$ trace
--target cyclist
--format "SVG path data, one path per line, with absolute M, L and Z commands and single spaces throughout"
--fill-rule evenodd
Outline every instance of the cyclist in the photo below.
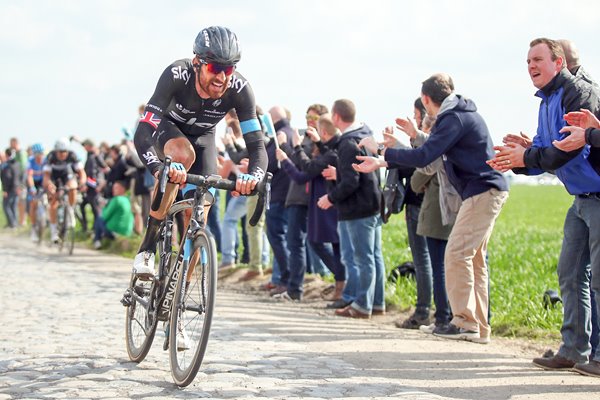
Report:
M 237 113 L 249 155 L 248 173 L 237 176 L 235 196 L 248 195 L 263 177 L 267 166 L 267 159 L 261 127 L 256 115 L 254 94 L 247 80 L 236 71 L 236 65 L 242 57 L 236 35 L 228 29 L 220 26 L 214 26 L 199 31 L 193 46 L 194 58 L 175 61 L 164 70 L 139 122 L 134 139 L 136 149 L 141 159 L 154 176 L 158 176 L 165 155 L 170 155 L 173 160 L 172 167 L 169 171 L 169 183 L 158 210 L 150 212 L 146 232 L 134 261 L 134 271 L 140 279 L 148 279 L 154 275 L 154 260 L 160 225 L 175 198 L 179 184 L 185 182 L 187 172 L 203 175 L 216 173 L 217 153 L 215 142 L 215 126 L 233 108 Z M 187 184 L 182 188 L 183 196 L 193 196 L 195 186 Z M 195 264 L 192 258 L 191 267 Z
M 43 168 L 45 162 L 44 153 L 44 149 L 42 145 L 36 142 L 31 148 L 33 155 L 28 159 L 27 172 L 27 186 L 31 200 L 29 204 L 29 213 L 31 225 L 31 240 L 35 242 L 39 241 L 38 233 L 35 227 L 37 216 L 37 207 L 40 194 L 42 190 L 44 173 Z
M 58 201 L 57 188 L 62 187 L 68 191 L 68 201 L 71 208 L 71 223 L 75 224 L 75 219 L 73 211 L 76 202 L 77 188 L 85 186 L 86 180 L 86 175 L 81 162 L 78 159 L 74 152 L 69 150 L 69 142 L 65 139 L 61 138 L 55 142 L 54 150 L 49 153 L 44 168 L 44 173 L 43 186 L 49 197 L 49 215 L 51 239 L 54 242 L 58 242 L 57 216 Z M 75 174 L 79 180 L 75 180 Z

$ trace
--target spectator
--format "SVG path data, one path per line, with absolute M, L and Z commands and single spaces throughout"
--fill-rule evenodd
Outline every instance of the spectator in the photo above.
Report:
M 99 249 L 102 245 L 101 241 L 103 237 L 111 240 L 115 240 L 115 234 L 127 237 L 131 236 L 133 228 L 134 222 L 130 201 L 126 195 L 127 181 L 115 181 L 112 186 L 112 196 L 102 211 L 102 215 L 95 219 L 94 230 L 95 234 L 94 239 L 94 248 Z
M 28 156 L 26 152 L 21 149 L 19 141 L 16 137 L 10 138 L 10 148 L 13 150 L 15 159 L 19 168 L 19 181 L 16 188 L 17 192 L 17 207 L 18 211 L 17 216 L 18 226 L 24 226 L 27 213 L 26 202 L 27 197 L 26 184 L 26 175 Z
M 448 297 L 454 315 L 450 324 L 435 328 L 432 334 L 450 339 L 489 343 L 491 331 L 488 320 L 488 272 L 485 260 L 488 240 L 491 235 L 495 221 L 508 195 L 507 183 L 502 175 L 488 166 L 485 161 L 493 156 L 493 144 L 486 125 L 472 101 L 454 93 L 452 79 L 446 74 L 435 74 L 423 82 L 421 98 L 428 115 L 438 118 L 429 138 L 423 145 L 415 149 L 399 149 L 380 147 L 380 152 L 384 157 L 383 161 L 373 157 L 357 157 L 364 162 L 355 165 L 356 170 L 368 172 L 389 164 L 423 167 L 445 154 L 444 166 L 449 179 L 463 200 L 453 229 L 449 237 L 444 259 Z M 361 143 L 371 151 L 379 150 L 377 144 L 372 137 Z M 413 129 L 410 121 L 399 118 L 395 121 L 406 131 Z
M 101 211 L 99 189 L 100 191 L 100 182 L 103 178 L 105 172 L 108 172 L 108 168 L 103 159 L 98 155 L 98 150 L 90 139 L 85 139 L 82 144 L 87 153 L 87 158 L 84 167 L 87 177 L 86 185 L 82 187 L 83 193 L 83 200 L 80 205 L 82 220 L 82 228 L 84 232 L 87 232 L 88 227 L 86 211 L 86 206 L 90 204 L 94 220 L 93 226 Z
M 357 146 L 363 138 L 372 137 L 372 131 L 365 125 L 355 121 L 356 110 L 353 102 L 344 99 L 335 101 L 332 110 L 332 122 L 342 133 L 337 146 L 338 155 L 336 185 L 318 200 L 318 206 L 323 209 L 327 209 L 335 205 L 338 212 L 338 226 L 342 261 L 348 271 L 348 280 L 342 298 L 348 305 L 335 311 L 338 316 L 354 318 L 370 318 L 372 313 L 381 314 L 385 312 L 384 292 L 385 274 L 381 253 L 381 221 L 379 215 L 381 195 L 378 178 L 374 172 L 359 174 L 351 167 L 357 156 L 366 153 Z
M 544 171 L 553 171 L 562 182 L 569 193 L 575 196 L 574 201 L 566 216 L 562 247 L 557 268 L 558 278 L 564 305 L 563 325 L 561 329 L 562 343 L 556 355 L 548 358 L 540 357 L 533 360 L 533 364 L 547 370 L 559 370 L 570 369 L 586 375 L 600 376 L 600 354 L 595 354 L 589 363 L 591 330 L 590 269 L 593 279 L 591 286 L 598 298 L 600 290 L 600 204 L 597 197 L 600 192 L 600 177 L 592 164 L 592 153 L 588 144 L 577 150 L 564 152 L 552 146 L 553 142 L 564 138 L 561 132 L 565 126 L 564 113 L 574 112 L 584 108 L 598 114 L 600 106 L 597 90 L 585 80 L 575 78 L 565 69 L 563 49 L 558 42 L 544 37 L 531 41 L 527 59 L 529 73 L 534 86 L 538 89 L 537 96 L 541 98 L 537 133 L 527 148 L 505 136 L 506 145 L 497 147 L 498 153 L 488 163 L 501 172 L 511 167 L 515 173 L 538 174 Z
M 6 148 L 5 153 L 6 160 L 1 167 L 1 178 L 3 194 L 3 209 L 6 217 L 7 223 L 6 227 L 11 228 L 18 228 L 18 210 L 17 206 L 19 185 L 21 184 L 21 168 L 16 156 L 16 152 L 11 148 Z

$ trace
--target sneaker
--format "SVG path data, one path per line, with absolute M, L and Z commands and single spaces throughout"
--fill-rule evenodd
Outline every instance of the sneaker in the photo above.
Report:
M 436 324 L 434 323 L 427 325 L 420 325 L 419 328 L 420 331 L 429 334 L 433 334 L 434 329 L 436 328 Z
M 102 244 L 100 240 L 95 240 L 93 243 L 93 245 L 94 249 L 98 250 L 99 249 L 102 247 Z
M 51 240 L 53 243 L 57 243 L 59 242 L 59 238 L 58 231 L 56 224 L 51 224 L 50 227 L 50 232 Z
M 148 279 L 152 278 L 155 274 L 154 267 L 154 263 L 155 255 L 148 251 L 144 251 L 139 253 L 135 256 L 134 262 L 133 271 L 140 279 Z
M 35 242 L 36 244 L 39 240 L 39 237 L 34 227 L 33 229 L 32 227 L 30 237 L 31 241 Z
M 555 355 L 552 357 L 544 357 L 534 358 L 532 362 L 536 366 L 541 368 L 545 370 L 553 370 L 557 371 L 564 370 L 571 370 L 575 367 L 576 363 L 559 355 Z
M 348 306 L 353 302 L 349 301 L 346 301 L 342 299 L 338 299 L 326 305 L 326 308 L 331 309 L 340 309 L 344 308 Z
M 418 329 L 422 325 L 428 325 L 430 324 L 430 320 L 428 317 L 422 318 L 419 317 L 414 314 L 407 319 L 403 321 L 399 320 L 395 321 L 395 325 L 400 328 L 405 329 Z
M 273 295 L 272 298 L 276 300 L 282 301 L 293 302 L 300 302 L 302 297 L 301 294 L 294 294 L 290 295 L 286 290 L 285 292 Z
M 585 375 L 595 377 L 600 377 L 600 362 L 591 360 L 587 363 L 578 363 L 574 365 L 573 371 Z
M 177 349 L 179 351 L 184 351 L 190 349 L 190 342 L 189 337 L 186 332 L 182 321 L 180 317 L 178 320 L 177 337 L 176 335 Z
M 269 295 L 272 296 L 276 295 L 281 294 L 287 291 L 287 287 L 283 285 L 277 285 L 277 286 L 269 291 Z
M 456 340 L 460 340 L 473 341 L 476 339 L 480 339 L 479 333 L 475 331 L 469 331 L 458 327 L 451 323 L 446 325 L 438 326 L 433 330 L 433 335 L 449 339 Z

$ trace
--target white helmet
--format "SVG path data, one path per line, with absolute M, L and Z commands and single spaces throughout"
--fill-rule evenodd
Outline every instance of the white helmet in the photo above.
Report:
M 61 138 L 56 141 L 54 146 L 54 150 L 59 151 L 68 151 L 69 147 L 69 141 L 65 138 Z

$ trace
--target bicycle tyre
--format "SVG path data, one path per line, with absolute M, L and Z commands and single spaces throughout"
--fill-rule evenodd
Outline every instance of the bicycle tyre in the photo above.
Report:
M 65 237 L 67 232 L 66 231 L 66 207 L 63 205 L 59 205 L 59 209 L 57 210 L 57 215 L 62 212 L 62 219 L 59 218 L 57 223 L 58 237 L 59 237 L 58 244 L 58 250 L 62 253 L 64 247 Z M 61 211 L 60 208 L 61 208 L 63 209 Z
M 127 352 L 130 360 L 137 363 L 142 362 L 147 355 L 152 345 L 154 339 L 158 321 L 152 314 L 148 312 L 149 308 L 138 302 L 135 297 L 131 296 L 130 304 L 126 308 L 126 324 L 125 335 Z M 139 280 L 134 276 L 130 287 L 141 297 L 146 297 L 153 303 L 157 301 L 153 294 L 155 293 L 152 281 L 145 281 Z
M 194 242 L 192 255 L 198 248 L 200 252 L 199 261 L 193 271 L 189 286 L 186 291 L 181 288 L 187 283 L 182 273 L 178 281 L 178 288 L 173 303 L 170 319 L 169 350 L 171 371 L 175 383 L 181 387 L 188 386 L 195 378 L 204 357 L 209 337 L 216 296 L 217 280 L 217 260 L 216 245 L 213 237 L 207 232 L 200 232 Z M 190 349 L 178 351 L 178 339 L 177 328 L 179 323 L 183 324 L 189 337 Z M 186 310 L 180 314 L 179 309 Z

